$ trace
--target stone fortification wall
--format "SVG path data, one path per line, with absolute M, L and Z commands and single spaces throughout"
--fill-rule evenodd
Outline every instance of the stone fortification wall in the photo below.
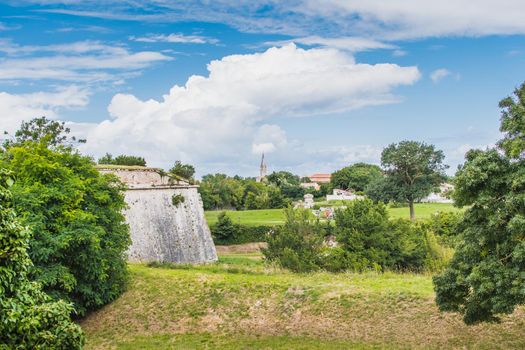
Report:
M 196 186 L 184 184 L 170 184 L 167 177 L 161 177 L 155 170 L 145 169 L 100 169 L 101 172 L 115 174 L 129 187 L 124 196 L 128 206 L 125 212 L 126 221 L 129 225 L 132 244 L 128 252 L 128 259 L 133 262 L 164 261 L 182 263 L 198 263 L 209 262 L 217 260 L 217 255 L 210 231 L 205 218 L 201 199 Z M 184 201 L 174 204 L 172 200 L 173 196 L 182 196 Z

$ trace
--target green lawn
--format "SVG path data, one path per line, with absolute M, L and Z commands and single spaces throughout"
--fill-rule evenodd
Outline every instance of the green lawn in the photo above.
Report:
M 234 222 L 247 225 L 276 225 L 284 223 L 284 215 L 282 209 L 266 209 L 264 210 L 229 211 L 227 212 Z M 428 218 L 430 215 L 439 211 L 456 211 L 460 210 L 451 204 L 435 203 L 419 203 L 415 205 L 416 218 Z M 389 208 L 389 213 L 392 218 L 409 218 L 409 210 L 407 206 L 406 208 Z M 213 225 L 216 221 L 220 211 L 208 211 L 205 214 L 208 224 Z
M 149 267 L 139 264 L 130 264 L 131 282 L 128 291 L 116 301 L 82 320 L 81 324 L 87 335 L 86 349 L 348 349 L 464 348 L 491 349 L 525 348 L 525 313 L 522 309 L 503 319 L 502 323 L 466 326 L 457 315 L 440 313 L 434 305 L 431 276 L 427 275 L 384 273 L 342 273 L 336 274 L 324 273 L 296 274 L 263 264 L 258 254 L 229 254 L 221 256 L 219 263 L 200 266 L 177 266 Z

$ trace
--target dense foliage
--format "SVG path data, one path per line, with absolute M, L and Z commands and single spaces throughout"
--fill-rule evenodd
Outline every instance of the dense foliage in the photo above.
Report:
M 321 254 L 323 243 L 323 238 L 325 233 L 324 228 L 318 221 L 312 222 L 311 213 L 307 210 L 287 208 L 285 211 L 285 224 L 278 230 L 272 233 L 267 239 L 268 247 L 262 250 L 266 260 L 271 262 L 275 262 L 284 267 L 296 272 L 306 272 L 316 270 L 321 267 Z
M 434 278 L 436 301 L 440 309 L 446 311 L 455 311 L 463 313 L 465 323 L 473 323 L 498 320 L 498 315 L 512 313 L 517 305 L 523 305 L 525 301 L 525 161 L 524 157 L 525 145 L 525 84 L 515 91 L 514 96 L 506 98 L 499 103 L 502 109 L 501 130 L 505 136 L 498 144 L 500 149 L 474 150 L 467 153 L 465 163 L 456 173 L 454 197 L 456 204 L 468 207 L 465 211 L 463 220 L 459 224 L 457 230 L 462 239 L 448 268 L 440 275 Z
M 30 240 L 30 256 L 35 266 L 30 269 L 31 278 L 41 283 L 45 291 L 56 299 L 61 299 L 73 303 L 78 314 L 83 315 L 86 311 L 94 309 L 111 301 L 121 294 L 125 287 L 127 277 L 125 251 L 130 243 L 129 232 L 122 213 L 125 204 L 123 196 L 123 185 L 113 176 L 99 174 L 91 159 L 80 155 L 69 147 L 59 146 L 51 148 L 45 138 L 38 142 L 29 141 L 9 147 L 2 155 L 1 166 L 12 170 L 18 181 L 12 188 L 15 208 L 20 215 L 24 224 L 32 228 L 34 234 Z
M 146 162 L 143 157 L 128 155 L 120 155 L 114 158 L 111 154 L 107 153 L 104 156 L 98 159 L 98 164 L 110 165 L 133 166 L 146 166 Z
M 28 122 L 23 122 L 12 138 L 4 143 L 5 148 L 16 145 L 19 145 L 27 141 L 37 141 L 44 140 L 49 146 L 54 147 L 60 145 L 72 145 L 76 143 L 85 143 L 86 140 L 68 136 L 70 129 L 66 127 L 64 122 L 50 120 L 45 117 L 42 117 L 33 119 Z
M 279 228 L 265 225 L 257 226 L 234 223 L 230 217 L 225 212 L 221 212 L 216 223 L 210 227 L 210 228 L 215 244 L 220 244 L 224 245 L 233 244 L 240 244 L 254 242 L 262 242 L 267 241 L 268 233 L 276 230 Z
M 258 182 L 251 178 L 232 177 L 222 174 L 209 175 L 203 176 L 199 189 L 205 210 L 228 209 L 234 209 L 238 210 L 247 209 L 256 209 L 285 208 L 291 201 L 284 197 L 279 188 L 273 184 Z
M 68 350 L 81 349 L 84 342 L 84 337 L 80 327 L 69 320 L 73 306 L 63 301 L 54 301 L 42 291 L 39 284 L 29 281 L 28 274 L 31 264 L 27 251 L 30 235 L 28 230 L 21 225 L 16 217 L 12 204 L 12 196 L 8 189 L 13 185 L 12 176 L 4 169 L 0 169 L 0 349 L 4 350 L 13 349 L 28 350 L 43 349 L 61 349 Z
M 321 268 L 331 271 L 340 271 L 344 270 L 361 271 L 370 269 L 379 270 L 397 270 L 416 271 L 441 269 L 450 253 L 450 249 L 441 246 L 435 234 L 429 229 L 430 225 L 423 223 L 415 223 L 405 220 L 390 221 L 385 205 L 367 200 L 350 201 L 346 208 L 336 211 L 335 220 L 336 226 L 325 225 L 298 211 L 288 210 L 286 214 L 286 224 L 268 237 L 268 249 L 264 251 L 266 258 L 294 271 L 308 271 Z M 336 244 L 328 244 L 334 237 Z
M 195 173 L 195 169 L 192 165 L 188 164 L 184 164 L 180 161 L 176 161 L 173 166 L 169 171 L 169 175 L 174 178 L 187 180 L 189 181 L 193 181 L 193 177 Z
M 330 180 L 333 188 L 344 189 L 352 189 L 359 192 L 364 191 L 369 184 L 381 178 L 382 174 L 380 167 L 376 165 L 361 163 L 357 163 L 350 166 L 345 167 L 333 173 Z
M 414 205 L 415 202 L 429 195 L 433 190 L 437 190 L 440 184 L 444 181 L 445 177 L 444 170 L 448 167 L 443 164 L 444 156 L 443 152 L 439 150 L 435 150 L 434 146 L 419 142 L 413 141 L 403 141 L 397 144 L 391 144 L 382 151 L 381 162 L 385 176 L 372 183 L 366 192 L 368 196 L 376 201 L 383 201 L 388 200 L 408 203 L 410 210 L 410 218 L 415 220 Z
M 278 187 L 284 197 L 288 198 L 293 200 L 302 199 L 305 193 L 305 189 L 300 186 L 301 182 L 300 177 L 289 172 L 283 171 L 275 172 L 267 176 L 266 180 L 270 183 Z

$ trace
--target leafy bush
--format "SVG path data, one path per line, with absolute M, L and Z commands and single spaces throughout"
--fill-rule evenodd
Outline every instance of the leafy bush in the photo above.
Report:
M 22 226 L 17 219 L 12 204 L 12 196 L 8 189 L 13 182 L 9 173 L 4 169 L 0 169 L 0 333 L 0 349 L 4 350 L 11 349 L 29 350 L 36 349 L 62 349 L 66 350 L 82 349 L 84 338 L 81 328 L 69 319 L 73 306 L 63 301 L 54 301 L 42 291 L 39 284 L 29 281 L 28 273 L 31 263 L 27 252 L 29 236 L 29 231 Z
M 213 226 L 212 233 L 216 243 L 221 243 L 234 241 L 238 233 L 238 229 L 233 223 L 230 217 L 225 212 L 221 212 L 218 216 L 217 223 Z
M 333 272 L 347 270 L 360 271 L 373 269 L 377 271 L 388 270 L 416 271 L 431 270 L 441 270 L 451 255 L 451 249 L 442 247 L 433 233 L 428 229 L 428 225 L 401 219 L 390 222 L 385 206 L 381 203 L 375 204 L 369 199 L 349 202 L 347 208 L 336 211 L 335 220 L 336 226 L 324 225 L 312 220 L 307 211 L 286 210 L 286 224 L 267 238 L 268 249 L 263 252 L 267 260 L 275 261 L 285 268 L 300 272 L 322 269 Z M 325 243 L 327 237 L 335 234 L 336 240 L 335 248 Z
M 459 227 L 458 226 L 461 221 L 463 214 L 454 212 L 439 212 L 430 216 L 430 218 L 426 220 L 428 227 L 439 239 L 442 244 L 446 246 L 451 248 L 455 247 L 461 238 L 458 232 Z
M 268 247 L 262 251 L 266 260 L 271 262 L 275 262 L 281 266 L 296 272 L 305 272 L 319 269 L 324 235 L 323 227 L 318 221 L 312 222 L 312 217 L 310 212 L 306 210 L 287 208 L 285 211 L 285 224 L 267 238 Z
M 178 206 L 180 204 L 184 203 L 185 199 L 183 195 L 181 194 L 174 194 L 172 197 L 172 205 L 174 206 Z
M 146 160 L 142 157 L 126 155 L 120 155 L 114 158 L 111 154 L 107 153 L 98 160 L 98 164 L 110 165 L 133 166 L 146 166 Z
M 130 243 L 129 231 L 121 211 L 125 206 L 123 193 L 124 187 L 113 175 L 100 175 L 90 158 L 82 156 L 68 147 L 57 146 L 50 150 L 45 142 L 25 142 L 19 145 L 8 148 L 3 155 L 3 165 L 13 171 L 18 181 L 12 188 L 15 208 L 21 215 L 24 224 L 30 226 L 35 234 L 30 240 L 30 256 L 35 266 L 30 269 L 30 277 L 41 283 L 45 291 L 54 298 L 73 302 L 78 315 L 82 315 L 117 298 L 125 289 L 127 274 L 125 252 Z
M 224 245 L 249 243 L 254 242 L 263 242 L 267 240 L 268 233 L 278 230 L 278 227 L 266 226 L 251 226 L 233 223 L 230 217 L 224 212 L 219 214 L 217 223 L 210 227 L 210 228 L 215 244 Z

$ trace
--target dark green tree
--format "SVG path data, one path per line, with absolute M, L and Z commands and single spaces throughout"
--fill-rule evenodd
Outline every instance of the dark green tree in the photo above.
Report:
M 352 189 L 356 191 L 364 191 L 369 184 L 381 178 L 382 174 L 380 167 L 376 165 L 364 163 L 358 163 L 345 167 L 333 173 L 330 181 L 333 187 L 333 188 L 344 189 Z
M 9 189 L 13 184 L 13 179 L 10 173 L 4 169 L 0 169 L 0 332 L 0 349 L 40 350 L 51 349 L 73 350 L 83 348 L 84 338 L 81 328 L 71 321 L 72 305 L 62 301 L 54 301 L 42 291 L 38 283 L 30 282 L 28 278 L 28 272 L 31 267 L 31 261 L 27 252 L 30 235 L 29 230 L 22 226 L 16 217 L 12 202 L 12 196 Z
M 115 176 L 100 174 L 89 157 L 83 157 L 70 147 L 61 147 L 49 148 L 45 137 L 39 142 L 27 141 L 20 145 L 11 146 L 3 153 L 0 165 L 12 171 L 18 180 L 12 188 L 15 208 L 20 214 L 24 224 L 32 227 L 33 235 L 30 241 L 30 256 L 34 264 L 30 271 L 30 277 L 41 283 L 45 291 L 54 298 L 73 302 L 79 315 L 112 301 L 122 293 L 126 286 L 127 273 L 125 252 L 130 243 L 129 232 L 122 213 L 125 204 L 123 195 L 124 187 Z
M 52 147 L 60 145 L 67 145 L 71 146 L 77 143 L 85 143 L 86 140 L 68 136 L 71 130 L 65 126 L 65 122 L 49 120 L 44 116 L 42 117 L 33 119 L 28 122 L 22 122 L 20 128 L 15 132 L 14 136 L 11 140 L 7 140 L 4 144 L 5 148 L 18 144 L 19 145 L 27 141 L 40 141 L 44 140 L 46 144 Z
M 103 157 L 99 158 L 98 164 L 109 165 L 132 166 L 146 166 L 146 162 L 143 157 L 128 155 L 120 155 L 114 158 L 110 153 L 106 153 Z
M 305 194 L 304 189 L 300 185 L 300 177 L 289 172 L 285 171 L 281 171 L 277 172 L 274 172 L 266 177 L 267 181 L 271 184 L 273 184 L 279 188 L 284 197 L 292 199 L 300 199 Z
M 382 178 L 377 181 L 384 181 L 381 185 L 384 190 L 391 196 L 390 200 L 408 203 L 410 210 L 410 219 L 415 220 L 414 203 L 417 201 L 429 195 L 432 191 L 437 190 L 440 184 L 444 181 L 445 177 L 444 171 L 448 166 L 443 164 L 444 156 L 443 152 L 435 149 L 434 145 L 429 145 L 421 142 L 411 141 L 403 141 L 397 144 L 392 144 L 383 150 L 381 158 L 381 163 L 387 179 Z
M 457 234 L 462 238 L 456 249 L 454 256 L 450 264 L 442 274 L 434 278 L 437 304 L 441 310 L 460 312 L 464 317 L 464 321 L 469 324 L 487 321 L 497 321 L 500 314 L 511 314 L 517 305 L 525 304 L 525 160 L 523 156 L 525 149 L 525 84 L 515 91 L 514 96 L 506 98 L 499 103 L 502 109 L 501 130 L 505 136 L 498 144 L 499 148 L 469 151 L 466 156 L 466 162 L 457 172 L 455 180 L 455 190 L 453 196 L 457 205 L 466 207 L 463 218 L 457 226 Z
M 189 181 L 193 181 L 193 177 L 195 173 L 195 167 L 189 164 L 184 164 L 180 161 L 176 161 L 173 167 L 169 170 L 169 174 L 174 177 L 179 178 L 181 178 Z
M 234 224 L 229 216 L 224 212 L 219 213 L 217 221 L 213 229 L 214 239 L 215 237 L 215 242 L 219 244 L 223 242 L 227 242 L 234 239 L 237 234 L 237 228 Z

